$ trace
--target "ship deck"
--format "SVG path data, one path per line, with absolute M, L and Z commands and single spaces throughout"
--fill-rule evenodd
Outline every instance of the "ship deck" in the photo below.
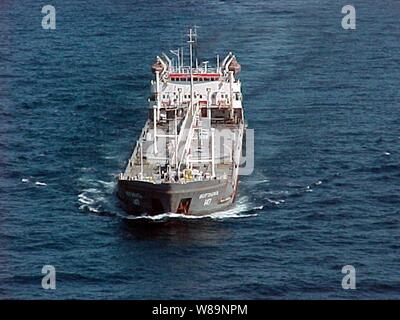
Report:
M 191 168 L 200 173 L 193 176 L 193 181 L 202 181 L 211 177 L 201 173 L 211 172 L 212 170 L 210 161 L 212 146 L 211 128 L 215 128 L 214 143 L 215 178 L 220 179 L 228 179 L 232 176 L 233 170 L 233 149 L 240 136 L 240 126 L 237 124 L 227 124 L 220 120 L 216 119 L 212 121 L 206 117 L 199 117 L 196 123 L 194 137 L 190 143 L 190 158 L 193 162 Z M 179 154 L 176 156 L 174 131 L 175 125 L 175 120 L 165 120 L 157 124 L 157 133 L 162 131 L 165 137 L 157 137 L 156 142 L 157 153 L 154 152 L 154 129 L 151 121 L 149 122 L 142 135 L 142 139 L 143 151 L 132 154 L 125 172 L 123 178 L 129 180 L 134 180 L 138 179 L 156 183 L 168 182 L 173 183 L 183 181 L 177 181 L 172 177 L 165 177 L 163 172 L 167 171 L 167 166 L 174 167 L 175 158 L 179 158 Z M 139 175 L 143 172 L 143 176 Z

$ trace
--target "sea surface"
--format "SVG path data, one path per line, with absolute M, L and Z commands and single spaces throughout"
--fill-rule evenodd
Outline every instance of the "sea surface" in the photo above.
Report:
M 296 1 L 282 0 L 258 1 L 195 1 L 71 0 L 67 1 L 1 0 L 0 5 L 0 298 L 25 299 L 371 299 L 400 298 L 400 1 L 352 1 L 357 13 L 356 30 L 344 30 L 341 25 L 343 1 L 320 0 Z M 200 59 L 212 61 L 216 53 L 223 55 L 233 50 L 241 64 L 245 112 L 249 128 L 255 129 L 255 167 L 252 175 L 241 177 L 237 202 L 232 209 L 201 219 L 187 219 L 171 216 L 127 222 L 115 196 L 116 177 L 123 169 L 146 118 L 151 65 L 158 54 L 185 45 L 187 29 L 192 25 L 198 25 Z M 41 9 L 46 3 L 56 7 L 56 30 L 43 30 Z M 56 269 L 56 290 L 44 290 L 41 285 L 43 265 L 53 265 Z M 356 269 L 356 290 L 342 290 L 342 268 L 350 264 Z

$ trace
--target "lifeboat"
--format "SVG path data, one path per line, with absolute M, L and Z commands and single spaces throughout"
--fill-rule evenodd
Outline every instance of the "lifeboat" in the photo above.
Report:
M 162 63 L 158 60 L 152 65 L 152 67 L 151 68 L 153 73 L 159 72 L 160 75 L 164 70 L 164 67 Z
M 235 57 L 234 56 L 231 62 L 228 67 L 228 70 L 233 72 L 235 75 L 240 73 L 241 69 L 241 67 L 239 63 L 237 61 Z

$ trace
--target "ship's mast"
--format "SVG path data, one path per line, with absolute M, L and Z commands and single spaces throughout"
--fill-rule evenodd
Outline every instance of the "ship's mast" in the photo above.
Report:
M 193 115 L 194 114 L 194 110 L 193 105 L 194 105 L 193 100 L 193 85 L 194 87 L 193 78 L 193 45 L 195 41 L 196 33 L 193 32 L 192 28 L 190 28 L 188 36 L 189 36 L 189 40 L 188 40 L 190 51 L 190 106 L 192 114 Z
M 181 55 L 181 63 L 182 69 L 184 65 L 184 61 L 183 48 L 180 49 Z
M 197 27 L 198 26 L 194 25 L 194 55 L 195 67 L 197 71 L 198 69 L 198 56 L 197 39 Z
M 176 71 L 179 72 L 180 72 L 181 68 L 181 60 L 180 62 L 181 57 L 180 48 L 176 49 L 178 50 L 170 50 L 170 52 L 176 56 L 177 56 L 177 64 Z

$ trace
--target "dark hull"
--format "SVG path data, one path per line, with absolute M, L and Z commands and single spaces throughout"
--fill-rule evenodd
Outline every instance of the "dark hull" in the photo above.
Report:
M 213 212 L 225 209 L 233 203 L 237 187 L 227 180 L 214 180 L 195 182 L 191 182 L 183 184 L 172 184 L 168 183 L 156 184 L 141 181 L 123 180 L 118 180 L 118 188 L 117 195 L 126 211 L 131 214 L 147 214 L 154 215 L 164 213 L 179 213 L 189 215 L 206 215 Z

